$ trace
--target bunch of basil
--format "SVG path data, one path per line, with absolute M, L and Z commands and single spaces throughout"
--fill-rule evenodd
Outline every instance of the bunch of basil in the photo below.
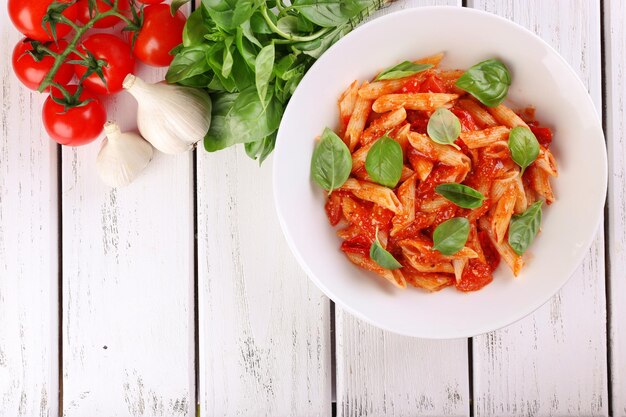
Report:
M 248 156 L 261 162 L 273 151 L 277 132 L 284 109 L 299 82 L 316 59 L 336 41 L 351 30 L 368 15 L 382 6 L 386 0 L 292 0 L 288 5 L 282 0 L 269 1 L 251 0 L 202 0 L 201 6 L 191 14 L 184 29 L 182 45 L 175 50 L 175 56 L 166 75 L 167 82 L 208 89 L 213 99 L 212 124 L 204 140 L 205 149 L 210 152 L 220 150 L 238 143 L 243 143 Z

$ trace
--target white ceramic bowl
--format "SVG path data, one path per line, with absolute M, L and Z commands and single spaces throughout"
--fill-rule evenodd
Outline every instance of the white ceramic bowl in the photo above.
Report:
M 304 77 L 287 107 L 279 130 L 274 157 L 274 194 L 280 222 L 290 248 L 310 278 L 337 304 L 354 315 L 378 327 L 405 335 L 428 338 L 452 338 L 473 336 L 508 325 L 524 317 L 542 305 L 564 285 L 586 255 L 602 216 L 607 180 L 607 167 L 605 145 L 599 118 L 585 87 L 571 68 L 552 48 L 531 32 L 509 21 L 487 13 L 465 8 L 443 7 L 409 9 L 378 18 L 353 31 L 327 51 Z M 369 79 L 382 69 L 402 61 L 429 55 L 441 51 L 447 52 L 442 67 L 465 69 L 483 60 L 494 57 L 501 59 L 510 69 L 513 81 L 506 101 L 515 107 L 536 106 L 538 120 L 554 130 L 553 151 L 559 164 L 560 176 L 552 181 L 557 201 L 544 210 L 542 230 L 525 256 L 526 264 L 516 279 L 503 263 L 495 273 L 493 282 L 478 292 L 464 293 L 448 288 L 436 293 L 429 293 L 410 287 L 403 291 L 394 288 L 382 279 L 353 265 L 339 249 L 340 241 L 324 212 L 325 192 L 310 180 L 310 163 L 315 139 L 326 126 L 336 128 L 338 118 L 337 97 L 352 81 Z

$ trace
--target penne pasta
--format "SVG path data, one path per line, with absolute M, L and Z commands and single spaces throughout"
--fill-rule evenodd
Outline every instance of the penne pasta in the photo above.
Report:
M 426 258 L 435 262 L 450 261 L 454 259 L 471 258 L 477 258 L 478 256 L 474 250 L 466 246 L 453 255 L 444 255 L 437 251 L 432 249 L 432 244 L 419 239 L 406 239 L 397 243 L 403 250 L 410 251 L 417 256 L 421 255 Z
M 499 124 L 512 128 L 519 126 L 522 126 L 528 128 L 528 125 L 512 110 L 504 105 L 505 104 L 500 104 L 499 106 L 487 108 L 488 111 Z
M 534 191 L 537 195 L 544 198 L 547 204 L 551 204 L 555 199 L 549 180 L 549 175 L 547 172 L 533 164 L 527 170 L 526 174 L 524 174 L 528 176 L 530 184 Z
M 398 79 L 394 79 L 374 81 L 361 87 L 358 91 L 358 95 L 363 98 L 371 100 L 375 100 L 382 96 L 398 92 L 409 82 L 421 83 L 425 79 L 426 72 L 422 72 L 408 77 Z
M 498 123 L 490 113 L 482 107 L 479 103 L 472 99 L 466 98 L 458 99 L 457 106 L 466 111 L 471 115 L 473 119 L 481 124 L 484 128 L 493 127 L 498 125 Z
M 439 53 L 424 57 L 413 61 L 416 64 L 430 64 L 434 66 L 432 67 L 437 67 L 443 59 L 445 55 L 444 51 Z
M 497 202 L 493 209 L 491 224 L 492 233 L 497 242 L 501 243 L 504 239 L 515 207 L 516 194 L 514 184 L 511 183 L 501 197 Z
M 456 259 L 452 261 L 452 263 L 455 279 L 457 283 L 461 282 L 463 272 L 468 263 L 468 258 L 463 258 L 465 259 Z
M 431 292 L 438 291 L 454 284 L 454 276 L 449 274 L 435 273 L 425 273 L 414 270 L 409 267 L 403 268 L 405 278 L 407 283 L 415 287 L 424 289 Z
M 364 181 L 360 181 L 352 178 L 347 180 L 341 188 L 341 189 L 349 191 L 357 197 L 363 200 L 372 202 L 393 212 L 398 213 L 402 210 L 402 206 L 392 189 L 388 188 L 384 186 Z
M 501 141 L 505 141 L 508 140 L 509 128 L 502 126 L 494 126 L 483 130 L 464 132 L 460 133 L 460 138 L 469 149 L 473 149 L 485 147 Z
M 433 111 L 441 107 L 450 108 L 458 97 L 458 94 L 432 93 L 408 93 L 404 94 L 389 94 L 381 96 L 375 100 L 372 106 L 372 110 L 378 113 L 382 113 L 402 107 L 409 110 Z
M 325 211 L 331 225 L 341 225 L 336 234 L 342 241 L 340 248 L 352 263 L 365 270 L 373 272 L 398 288 L 405 288 L 408 284 L 431 292 L 453 285 L 460 291 L 475 291 L 490 283 L 501 260 L 518 276 L 525 262 L 507 242 L 512 215 L 524 213 L 536 200 L 544 199 L 549 205 L 555 200 L 549 178 L 558 176 L 557 161 L 549 148 L 553 139 L 552 131 L 535 121 L 534 110 L 525 110 L 521 116 L 503 104 L 490 108 L 454 84 L 465 71 L 458 69 L 438 69 L 445 54 L 439 53 L 413 61 L 418 64 L 433 64 L 430 68 L 403 78 L 365 82 L 355 81 L 338 97 L 339 135 L 347 145 L 352 159 L 350 174 L 343 184 L 328 195 Z M 530 125 L 540 144 L 539 154 L 521 176 L 519 166 L 513 159 L 508 145 L 511 128 Z M 426 134 L 432 113 L 439 108 L 451 108 L 461 123 L 461 132 L 455 143 L 440 144 Z M 402 163 L 400 181 L 391 187 L 381 185 L 372 180 L 366 169 L 367 155 L 384 134 L 401 145 L 403 157 L 381 146 L 368 162 L 380 168 L 381 182 L 392 183 Z M 347 161 L 322 148 L 325 153 L 315 160 L 315 180 L 324 183 L 325 170 L 346 169 Z M 443 118 L 430 134 L 443 143 L 452 131 L 450 121 Z M 446 198 L 437 193 L 437 186 L 447 183 Z M 387 253 L 371 250 L 376 238 Z M 467 187 L 482 193 L 482 199 Z M 342 165 L 329 167 L 332 162 Z M 457 220 L 443 226 L 449 220 Z
M 368 128 L 364 131 L 360 139 L 360 145 L 365 146 L 373 140 L 385 134 L 401 124 L 406 118 L 406 111 L 403 107 L 384 114 L 372 122 Z M 407 129 L 410 128 L 407 124 Z
M 395 236 L 400 231 L 415 221 L 415 188 L 416 178 L 413 174 L 398 187 L 398 198 L 402 209 L 393 217 L 392 222 L 391 236 Z
M 432 161 L 428 160 L 423 157 L 417 156 L 410 161 L 419 179 L 423 182 L 429 176 L 433 168 L 434 164 Z
M 506 241 L 498 242 L 491 231 L 490 222 L 484 217 L 480 219 L 479 224 L 480 229 L 486 232 L 491 242 L 501 257 L 513 272 L 514 276 L 518 276 L 519 272 L 520 272 L 524 262 L 521 256 L 517 255 Z
M 519 177 L 519 169 L 515 169 L 508 171 L 501 176 L 495 179 L 492 184 L 491 191 L 489 197 L 494 201 L 498 201 L 502 198 L 504 194 L 515 182 Z
M 554 157 L 551 152 L 547 149 L 542 147 L 538 156 L 534 163 L 535 166 L 544 171 L 550 176 L 554 176 L 554 177 L 558 176 L 558 171 L 556 161 Z
M 435 159 L 446 165 L 467 168 L 468 172 L 471 164 L 469 157 L 468 157 L 460 151 L 450 146 L 438 144 L 432 141 L 428 136 L 415 132 L 408 132 L 408 139 L 411 146 L 421 153 L 427 155 L 433 155 Z
M 419 206 L 420 210 L 421 210 L 427 213 L 431 213 L 440 211 L 443 207 L 448 206 L 451 204 L 447 199 L 438 195 L 431 199 L 422 201 Z
M 340 118 L 340 136 L 343 136 L 344 133 L 354 109 L 358 95 L 359 86 L 359 82 L 355 80 L 341 95 L 339 99 L 338 103 Z
M 344 138 L 344 140 L 348 146 L 351 152 L 354 150 L 363 132 L 369 115 L 371 111 L 371 100 L 365 99 L 361 97 L 358 97 L 354 106 L 354 109 L 347 126 Z
M 365 255 L 357 253 L 345 252 L 348 259 L 356 265 L 362 268 L 373 272 L 384 278 L 395 286 L 402 289 L 406 288 L 407 284 L 403 274 L 399 271 L 392 271 L 382 267 Z
M 510 152 L 507 141 L 501 140 L 483 148 L 482 149 L 484 157 L 495 159 L 508 160 L 510 157 Z

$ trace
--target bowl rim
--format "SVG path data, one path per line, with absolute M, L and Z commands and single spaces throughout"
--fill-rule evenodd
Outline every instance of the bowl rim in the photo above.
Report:
M 284 218 L 278 196 L 278 164 L 273 161 L 272 178 L 273 198 L 280 226 L 289 248 L 308 278 L 330 299 L 352 315 L 380 329 L 404 336 L 437 340 L 473 337 L 494 331 L 514 324 L 527 317 L 553 298 L 569 281 L 586 257 L 604 219 L 603 213 L 607 196 L 608 182 L 608 160 L 606 142 L 606 137 L 599 114 L 586 86 L 577 73 L 558 51 L 539 36 L 525 27 L 513 21 L 492 13 L 478 9 L 455 6 L 419 6 L 400 10 L 375 18 L 361 25 L 343 37 L 333 45 L 318 59 L 314 62 L 301 81 L 301 84 L 317 66 L 324 65 L 326 52 L 339 46 L 361 33 L 369 30 L 376 25 L 382 25 L 402 14 L 413 13 L 428 13 L 434 10 L 440 11 L 446 9 L 454 13 L 464 13 L 470 15 L 482 15 L 502 22 L 517 30 L 521 31 L 539 41 L 560 60 L 585 92 L 586 101 L 593 109 L 594 120 L 604 139 L 600 161 L 602 165 L 601 179 L 603 199 L 593 202 L 596 206 L 594 210 L 597 218 L 593 233 L 589 236 L 582 247 L 580 259 L 571 265 L 555 287 L 553 291 L 537 298 L 536 302 L 528 304 L 526 308 L 520 311 L 519 317 L 512 321 L 508 318 L 498 320 L 497 316 L 487 325 L 478 325 L 467 331 L 458 332 L 452 331 L 429 332 L 420 334 L 410 333 L 391 328 L 379 322 L 373 317 L 367 316 L 352 307 L 339 297 L 315 275 L 295 244 Z M 285 110 L 278 130 L 276 143 L 275 154 L 280 154 L 280 133 L 286 120 L 290 114 L 293 100 L 293 95 Z

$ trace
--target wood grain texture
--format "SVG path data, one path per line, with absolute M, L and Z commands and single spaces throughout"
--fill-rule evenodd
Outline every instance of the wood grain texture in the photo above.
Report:
M 600 229 L 587 257 L 566 286 L 544 306 L 527 318 L 507 328 L 474 339 L 474 409 L 477 416 L 608 415 L 605 289 L 603 233 Z M 536 33 L 558 50 L 579 75 L 589 90 L 599 112 L 601 112 L 600 1 L 571 1 L 545 2 L 538 0 L 522 1 L 470 1 L 469 5 L 509 18 Z
M 194 275 L 192 152 L 172 156 L 157 153 L 140 177 L 127 187 L 115 190 L 103 185 L 96 172 L 95 161 L 100 145 L 99 141 L 83 147 L 63 149 L 62 171 L 63 231 L 63 415 L 69 417 L 100 416 L 168 416 L 195 416 Z M 116 120 L 124 130 L 136 128 L 136 102 L 129 94 L 123 93 L 107 101 L 109 119 Z M 150 81 L 162 80 L 165 70 L 140 67 L 139 76 Z
M 40 123 L 41 106 L 45 97 L 26 89 L 13 74 L 10 57 L 14 46 L 22 37 L 12 26 L 7 14 L 4 10 L 0 15 L 0 157 L 0 416 L 56 416 L 58 408 L 58 254 L 56 144 L 49 140 Z
M 610 330 L 611 370 L 613 417 L 626 417 L 626 319 L 626 238 L 626 103 L 626 31 L 624 27 L 626 16 L 626 3 L 620 0 L 609 0 L 604 2 L 604 22 L 606 77 L 605 81 L 606 101 L 606 131 L 608 146 L 609 167 L 608 218 L 608 243 L 610 264 L 609 277 Z
M 357 319 L 341 309 L 336 308 L 336 382 L 338 415 L 346 417 L 375 416 L 439 416 L 444 415 L 463 416 L 469 413 L 469 391 L 467 339 L 435 341 L 405 337 L 381 330 Z M 461 5 L 460 1 L 397 1 L 377 14 L 379 15 L 406 8 L 430 5 Z
M 271 177 L 272 160 L 266 161 L 261 168 L 246 156 L 242 146 L 211 154 L 198 149 L 198 215 L 200 382 L 199 390 L 200 414 L 210 416 L 329 416 L 331 412 L 330 329 L 330 302 L 307 278 L 289 251 L 280 229 L 272 200 Z

